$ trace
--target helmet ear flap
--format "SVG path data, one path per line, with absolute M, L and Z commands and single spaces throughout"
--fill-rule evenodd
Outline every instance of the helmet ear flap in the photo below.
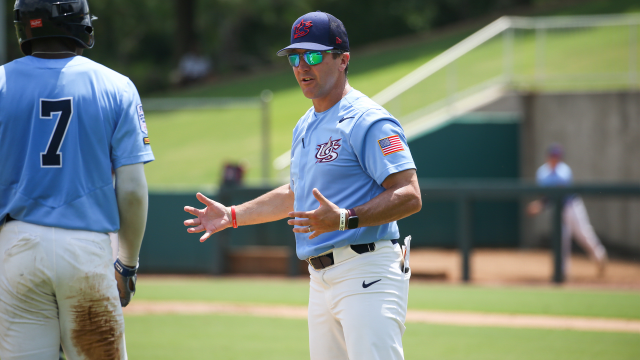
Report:
M 31 55 L 32 51 L 31 43 L 30 41 L 26 41 L 20 44 L 20 48 L 23 54 L 26 55 Z

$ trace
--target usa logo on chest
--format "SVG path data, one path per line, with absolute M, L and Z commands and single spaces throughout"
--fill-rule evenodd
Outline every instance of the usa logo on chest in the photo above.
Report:
M 337 150 L 341 147 L 340 143 L 341 139 L 334 140 L 330 137 L 328 142 L 321 144 L 317 145 L 317 152 L 315 156 L 317 160 L 316 163 L 325 163 L 333 161 L 338 158 L 338 154 Z

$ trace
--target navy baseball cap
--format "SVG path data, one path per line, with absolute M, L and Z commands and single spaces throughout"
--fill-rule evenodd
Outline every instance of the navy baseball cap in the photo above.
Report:
M 555 143 L 550 145 L 547 151 L 548 156 L 562 157 L 564 152 L 563 147 L 559 144 Z
M 295 49 L 316 50 L 321 51 L 334 49 L 349 52 L 349 43 L 347 33 L 345 28 L 341 21 L 335 17 L 325 12 L 317 11 L 303 15 L 294 22 L 291 32 L 291 45 L 277 52 L 277 56 L 286 56 L 289 52 L 288 50 Z

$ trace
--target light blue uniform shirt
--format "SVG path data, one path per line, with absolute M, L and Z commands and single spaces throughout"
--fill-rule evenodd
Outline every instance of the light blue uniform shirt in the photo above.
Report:
M 293 132 L 293 139 L 291 152 L 290 185 L 295 195 L 294 211 L 310 211 L 318 208 L 319 204 L 311 192 L 316 187 L 327 199 L 341 208 L 349 209 L 366 203 L 385 190 L 381 185 L 386 178 L 393 173 L 416 168 L 414 163 L 401 125 L 390 113 L 357 90 L 351 90 L 345 97 L 330 109 L 321 113 L 316 113 L 313 107 L 299 120 Z M 308 233 L 296 233 L 297 254 L 300 259 L 316 256 L 334 248 L 355 244 L 362 244 L 384 239 L 398 239 L 400 235 L 396 221 L 382 225 L 327 233 L 310 240 Z
M 550 187 L 567 186 L 571 185 L 573 180 L 571 168 L 567 164 L 563 162 L 559 162 L 553 170 L 548 163 L 543 164 L 536 172 L 536 178 L 538 185 L 546 187 Z
M 150 146 L 144 142 L 148 136 L 140 99 L 136 88 L 129 79 L 82 56 L 51 60 L 27 56 L 0 67 L 0 222 L 8 214 L 15 219 L 39 225 L 102 232 L 116 231 L 120 228 L 118 211 L 111 171 L 125 165 L 148 162 L 154 160 Z
M 572 184 L 573 180 L 572 172 L 569 166 L 563 162 L 559 162 L 553 170 L 548 163 L 546 163 L 539 167 L 536 173 L 536 179 L 539 186 L 546 187 L 560 187 L 569 186 Z M 569 195 L 564 198 L 565 204 L 574 199 L 577 195 Z

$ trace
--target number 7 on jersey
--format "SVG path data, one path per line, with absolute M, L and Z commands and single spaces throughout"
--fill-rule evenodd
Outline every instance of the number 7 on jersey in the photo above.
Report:
M 56 100 L 40 99 L 40 119 L 53 119 L 53 114 L 60 114 L 56 123 L 45 152 L 41 154 L 41 167 L 62 167 L 62 155 L 60 149 L 65 137 L 73 112 L 73 98 L 64 98 Z

